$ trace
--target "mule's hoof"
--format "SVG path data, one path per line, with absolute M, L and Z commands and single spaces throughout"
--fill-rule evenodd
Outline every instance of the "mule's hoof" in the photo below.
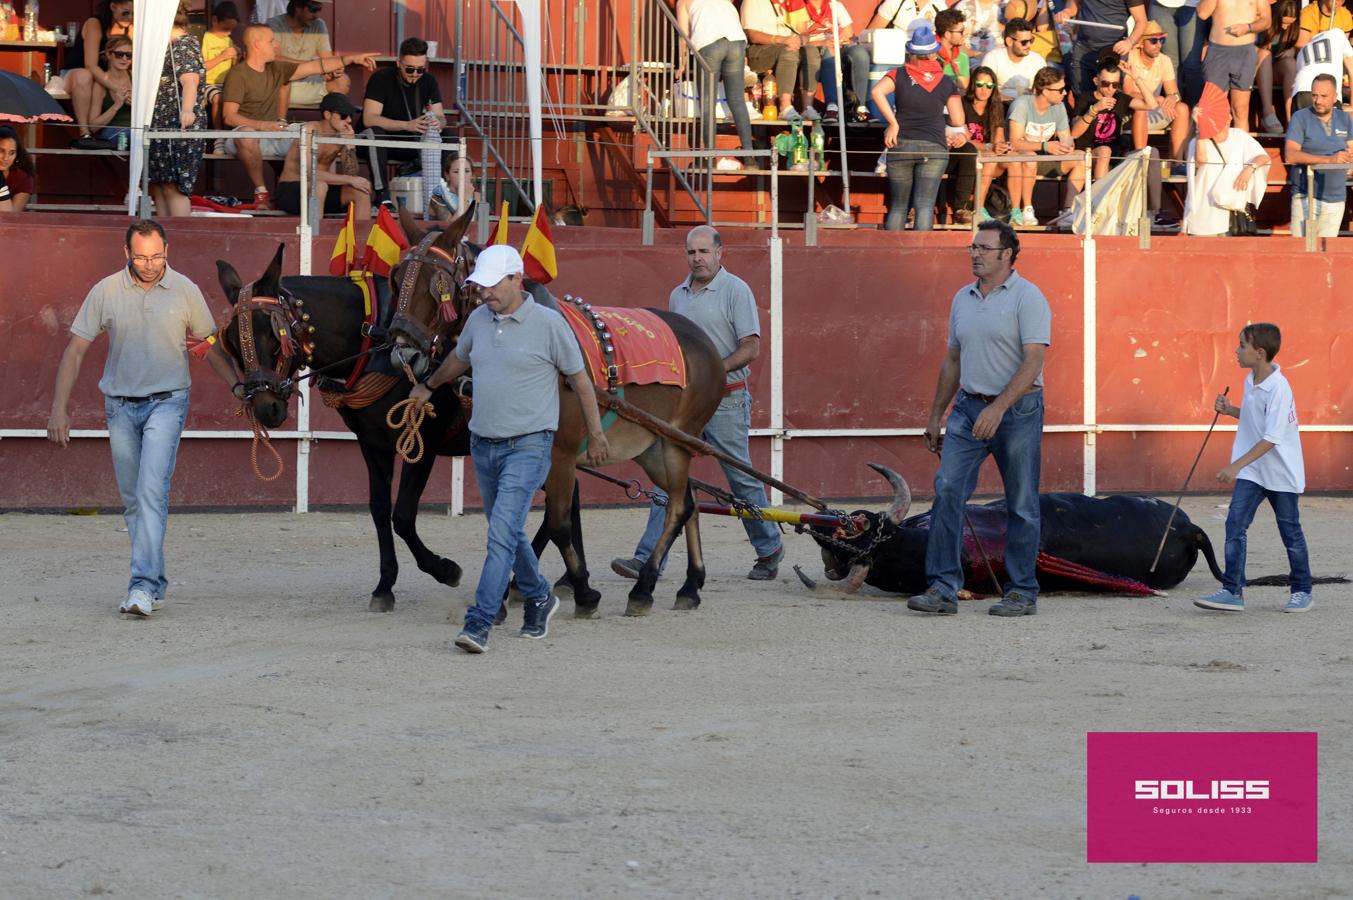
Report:
M 575 590 L 571 581 L 566 574 L 553 584 L 553 592 L 563 600 L 569 600 L 574 598 Z
M 578 619 L 589 619 L 593 618 L 597 615 L 599 603 L 587 604 L 575 602 L 574 617 Z
M 449 587 L 457 587 L 460 583 L 462 575 L 462 568 L 452 560 L 445 558 L 440 558 L 434 567 L 434 571 L 431 573 L 436 581 Z
M 386 613 L 393 611 L 395 604 L 395 596 L 391 593 L 379 593 L 372 595 L 369 604 L 369 611 L 374 612 Z
M 646 599 L 642 598 L 630 597 L 627 603 L 625 615 L 631 617 L 648 616 L 652 612 L 653 601 L 651 597 Z
M 676 598 L 672 608 L 675 610 L 681 610 L 686 611 L 693 610 L 699 607 L 701 600 L 698 595 L 691 596 L 683 595 L 678 595 Z

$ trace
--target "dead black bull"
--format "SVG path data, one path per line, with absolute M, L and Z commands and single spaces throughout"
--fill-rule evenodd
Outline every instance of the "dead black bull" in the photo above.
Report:
M 1170 518 L 1172 505 L 1156 499 L 1118 495 L 1097 498 L 1075 493 L 1045 493 L 1040 495 L 1041 527 L 1036 567 L 1041 591 L 1097 591 L 1149 595 L 1183 582 L 1202 554 L 1215 578 L 1222 578 L 1208 535 L 1181 512 L 1176 514 L 1154 572 L 1151 568 L 1159 542 Z M 864 583 L 891 593 L 918 594 L 926 590 L 925 559 L 930 523 L 930 513 L 905 518 L 911 494 L 902 476 L 884 467 L 870 464 L 894 486 L 895 499 L 887 513 L 858 512 L 853 521 L 867 520 L 868 526 L 856 533 L 818 526 L 807 530 L 821 547 L 827 579 L 847 581 L 842 590 L 852 593 Z M 969 505 L 963 528 L 964 588 L 983 595 L 999 592 L 992 579 L 1004 580 L 1006 511 L 1004 500 L 982 505 Z

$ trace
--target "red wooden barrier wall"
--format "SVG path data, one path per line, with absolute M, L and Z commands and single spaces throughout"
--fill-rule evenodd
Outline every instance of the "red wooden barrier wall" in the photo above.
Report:
M 1353 311 L 1341 300 L 1353 287 L 1353 244 L 1335 241 L 1327 254 L 1306 254 L 1297 240 L 1275 238 L 1244 240 L 1169 238 L 1142 252 L 1133 238 L 1098 240 L 1098 423 L 1207 425 L 1213 396 L 1229 383 L 1235 396 L 1244 381 L 1232 355 L 1238 329 L 1248 321 L 1277 321 L 1286 336 L 1280 361 L 1293 384 L 1305 426 L 1350 425 L 1353 389 L 1338 363 L 1353 327 Z M 794 234 L 784 251 L 785 420 L 788 428 L 923 428 L 944 347 L 948 305 L 954 291 L 968 280 L 966 234 L 893 234 L 866 232 L 821 234 L 821 247 L 809 248 Z M 0 298 L 0 429 L 43 429 L 66 329 L 90 285 L 122 264 L 123 220 L 106 217 L 5 216 L 0 222 L 0 246 L 6 247 L 6 286 Z M 664 306 L 671 287 L 686 275 L 679 232 L 659 232 L 659 246 L 642 248 L 636 231 L 586 228 L 557 230 L 562 277 L 551 287 L 609 305 Z M 1027 235 L 1019 271 L 1042 286 L 1054 309 L 1054 327 L 1046 374 L 1048 425 L 1082 423 L 1082 253 L 1075 237 Z M 37 437 L 0 439 L 0 462 L 8 476 L 0 489 L 0 508 L 110 506 L 117 503 L 106 446 L 99 440 L 78 440 L 61 452 Z M 786 480 L 822 497 L 878 496 L 883 484 L 863 464 L 875 460 L 896 466 L 925 494 L 935 465 L 917 438 L 796 438 L 786 443 Z M 290 223 L 195 220 L 170 225 L 170 263 L 198 282 L 215 311 L 224 309 L 213 260 L 228 258 L 247 280 L 259 274 L 280 241 L 288 244 L 287 271 L 296 272 L 298 251 Z M 185 440 L 172 500 L 181 505 L 290 505 L 294 500 L 295 445 L 278 441 L 289 474 L 269 485 L 256 481 L 249 467 L 247 440 Z M 1100 433 L 1097 456 L 1099 491 L 1176 491 L 1200 443 L 1201 433 Z M 311 504 L 357 503 L 365 500 L 365 472 L 352 442 L 320 441 L 312 450 Z M 1353 490 L 1353 435 L 1308 431 L 1303 439 L 1311 491 Z M 752 284 L 768 328 L 769 264 L 765 232 L 728 232 L 724 264 Z M 1078 433 L 1056 433 L 1045 438 L 1043 478 L 1045 489 L 1080 489 L 1084 438 Z M 230 396 L 203 366 L 198 369 L 189 429 L 242 429 Z M 100 340 L 89 355 L 74 397 L 75 428 L 103 428 L 101 400 L 96 388 L 106 346 Z M 754 368 L 755 427 L 768 425 L 769 347 Z M 1192 486 L 1206 491 L 1209 475 L 1228 459 L 1231 434 L 1217 433 Z M 310 412 L 313 429 L 342 431 L 337 415 L 317 403 Z M 619 502 L 619 491 L 598 483 L 583 486 L 593 502 Z M 427 497 L 438 502 L 449 498 L 449 468 L 441 468 Z M 314 254 L 320 269 L 327 258 L 335 226 L 329 222 Z M 753 462 L 769 468 L 768 440 L 757 440 Z M 717 469 L 706 459 L 696 470 L 717 481 Z M 979 489 L 995 490 L 998 483 L 990 472 Z

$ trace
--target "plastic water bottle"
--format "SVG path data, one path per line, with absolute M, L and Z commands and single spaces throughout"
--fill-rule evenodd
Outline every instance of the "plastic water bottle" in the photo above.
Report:
M 129 140 L 128 131 L 124 129 L 117 134 L 116 143 L 116 149 L 121 152 L 127 151 L 129 146 Z
M 431 124 L 423 136 L 421 155 L 421 185 L 422 207 L 415 212 L 422 213 L 428 209 L 432 194 L 439 182 L 442 166 L 441 132 L 440 121 L 433 112 L 431 102 L 425 108 L 425 114 Z

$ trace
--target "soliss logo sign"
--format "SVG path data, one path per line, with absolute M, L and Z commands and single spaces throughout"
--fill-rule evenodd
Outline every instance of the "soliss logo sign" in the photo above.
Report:
M 1270 798 L 1268 780 L 1219 780 L 1196 782 L 1189 780 L 1136 780 L 1135 786 L 1135 800 L 1266 800 Z

